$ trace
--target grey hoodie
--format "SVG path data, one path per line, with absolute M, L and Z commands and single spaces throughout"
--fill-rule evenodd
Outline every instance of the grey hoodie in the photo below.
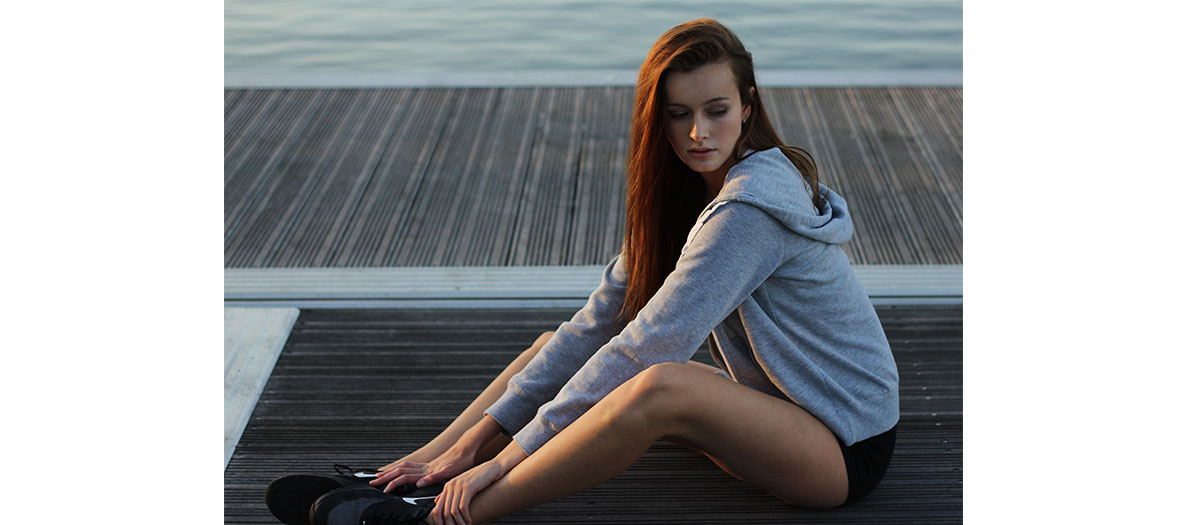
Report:
M 706 338 L 715 361 L 734 381 L 801 406 L 827 425 L 846 446 L 889 430 L 899 419 L 898 374 L 893 356 L 875 311 L 839 244 L 849 240 L 854 232 L 844 198 L 820 185 L 828 203 L 817 213 L 802 175 L 780 150 L 773 148 L 749 156 L 730 169 L 717 197 L 704 208 L 690 232 L 673 272 L 633 321 L 624 325 L 614 319 L 622 306 L 627 280 L 624 251 L 607 263 L 601 283 L 571 320 L 563 323 L 527 366 L 509 380 L 506 392 L 486 411 L 530 455 L 617 387 L 646 368 L 662 362 L 687 362 Z

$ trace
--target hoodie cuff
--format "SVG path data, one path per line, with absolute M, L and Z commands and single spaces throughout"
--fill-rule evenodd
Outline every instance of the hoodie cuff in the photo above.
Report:
M 540 417 L 534 419 L 530 422 L 521 430 L 514 435 L 513 439 L 526 454 L 531 455 L 558 433 L 546 425 Z
M 519 407 L 525 405 L 512 397 L 511 393 L 506 393 L 485 410 L 484 414 L 490 416 L 497 421 L 504 430 L 504 435 L 511 436 L 519 432 L 529 421 L 533 415 L 512 407 Z

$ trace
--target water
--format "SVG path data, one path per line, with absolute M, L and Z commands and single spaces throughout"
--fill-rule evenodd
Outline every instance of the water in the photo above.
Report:
M 636 70 L 659 35 L 676 24 L 698 17 L 714 17 L 735 31 L 751 52 L 759 70 L 962 70 L 962 1 L 928 0 L 865 1 L 847 0 L 705 2 L 701 1 L 502 1 L 488 2 L 449 0 L 419 1 L 371 0 L 225 0 L 225 71 L 230 72 L 435 72 L 582 70 Z

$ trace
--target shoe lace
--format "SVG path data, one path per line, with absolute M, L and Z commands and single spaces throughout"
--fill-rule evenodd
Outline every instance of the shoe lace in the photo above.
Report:
M 349 476 L 357 477 L 366 472 L 365 470 L 357 470 L 345 465 L 339 464 L 334 464 L 333 467 L 335 471 L 339 474 Z

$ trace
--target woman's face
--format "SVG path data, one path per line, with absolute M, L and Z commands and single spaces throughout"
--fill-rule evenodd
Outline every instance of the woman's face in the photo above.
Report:
M 671 72 L 664 79 L 667 120 L 666 134 L 673 148 L 681 160 L 693 170 L 709 178 L 723 177 L 736 162 L 732 158 L 733 149 L 742 130 L 742 123 L 749 115 L 751 107 L 742 105 L 736 80 L 727 62 L 723 61 L 703 66 L 687 73 Z

